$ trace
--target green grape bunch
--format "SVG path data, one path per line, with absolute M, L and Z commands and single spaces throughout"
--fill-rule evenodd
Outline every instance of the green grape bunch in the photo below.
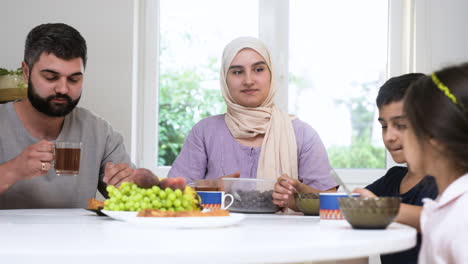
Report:
M 156 209 L 162 211 L 171 211 L 175 212 L 180 211 L 200 211 L 201 206 L 200 205 L 199 197 L 196 193 L 190 186 L 186 186 L 184 190 L 178 189 L 173 189 L 169 187 L 164 188 L 164 189 L 157 185 L 155 185 L 150 188 L 143 188 L 132 182 L 124 182 L 118 187 L 111 185 L 107 186 L 107 190 L 110 198 L 104 201 L 104 210 L 117 211 L 140 211 L 144 209 Z

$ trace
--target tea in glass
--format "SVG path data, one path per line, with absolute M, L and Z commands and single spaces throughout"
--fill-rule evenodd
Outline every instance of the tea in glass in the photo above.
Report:
M 55 171 L 58 176 L 77 176 L 79 173 L 82 144 L 81 142 L 77 143 L 73 142 L 55 142 Z

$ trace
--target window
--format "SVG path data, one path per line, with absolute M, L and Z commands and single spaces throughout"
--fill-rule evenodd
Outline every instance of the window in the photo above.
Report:
M 194 1 L 188 0 L 161 0 L 160 5 L 160 36 L 159 121 L 158 166 L 171 165 L 177 156 L 185 139 L 193 125 L 205 117 L 225 112 L 225 105 L 220 92 L 219 76 L 220 62 L 224 46 L 233 39 L 239 36 L 253 36 L 258 37 L 258 3 L 250 0 L 244 0 L 232 2 L 227 1 L 205 0 Z
M 139 9 L 146 18 L 145 32 L 139 37 L 147 46 L 156 45 L 146 38 L 157 32 L 154 42 L 159 43 L 159 58 L 148 60 L 148 47 L 142 55 L 147 79 L 151 78 L 151 70 L 156 69 L 158 79 L 155 84 L 146 81 L 144 101 L 145 120 L 156 119 L 159 126 L 153 130 L 143 122 L 138 128 L 143 139 L 138 143 L 141 154 L 139 165 L 154 169 L 163 176 L 168 171 L 161 166 L 172 164 L 193 124 L 206 116 L 223 113 L 225 108 L 219 89 L 219 72 L 222 49 L 232 39 L 239 36 L 258 36 L 271 48 L 273 58 L 279 65 L 280 82 L 288 91 L 280 91 L 276 99 L 277 104 L 310 124 L 317 130 L 328 150 L 331 163 L 348 182 L 368 182 L 383 175 L 385 165 L 392 161 L 388 157 L 386 162 L 375 105 L 375 97 L 379 86 L 386 80 L 388 68 L 394 75 L 402 72 L 401 60 L 403 52 L 401 43 L 405 41 L 403 19 L 405 6 L 403 1 L 367 0 L 350 2 L 345 0 L 323 1 L 296 0 L 292 1 L 244 0 L 234 2 L 210 0 L 193 1 L 187 0 L 162 0 L 156 1 L 143 1 L 147 6 Z M 154 105 L 159 106 L 156 116 L 148 114 Z M 158 10 L 153 15 L 153 21 L 148 21 L 150 10 Z M 150 96 L 155 86 L 158 86 L 159 95 Z M 387 34 L 389 22 L 396 24 Z M 387 59 L 387 49 L 390 44 L 392 53 Z M 155 132 L 158 136 L 158 142 L 152 143 Z M 392 41 L 387 43 L 388 33 Z M 394 63 L 387 65 L 391 58 Z
M 361 1 L 349 1 L 343 0 L 321 1 L 295 0 L 290 2 L 289 47 L 289 111 L 314 127 L 321 137 L 327 149 L 331 164 L 334 168 L 385 168 L 385 149 L 382 142 L 379 125 L 377 121 L 378 110 L 374 103 L 379 88 L 386 79 L 388 5 L 386 1 L 365 0 Z

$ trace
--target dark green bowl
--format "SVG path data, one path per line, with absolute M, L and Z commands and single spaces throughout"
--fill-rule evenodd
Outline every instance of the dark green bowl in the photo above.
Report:
M 297 208 L 306 215 L 311 216 L 318 216 L 319 214 L 319 195 L 316 193 L 301 193 L 301 198 L 296 192 L 294 195 Z
M 338 198 L 341 212 L 346 220 L 350 223 L 353 228 L 358 229 L 385 229 L 394 219 L 398 215 L 401 199 L 398 197 L 379 197 L 375 198 L 365 197 L 356 197 L 350 198 L 348 197 Z

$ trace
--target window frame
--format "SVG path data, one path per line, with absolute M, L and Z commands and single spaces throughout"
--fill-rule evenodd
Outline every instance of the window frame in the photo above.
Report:
M 159 24 L 160 1 L 142 0 L 136 1 L 134 28 L 136 33 L 134 43 L 135 49 L 134 54 L 137 59 L 134 68 L 134 76 L 136 76 L 134 83 L 134 99 L 132 131 L 132 157 L 138 167 L 143 167 L 153 170 L 159 177 L 165 177 L 171 166 L 157 166 L 158 130 L 159 64 Z M 396 0 L 388 0 L 389 7 L 388 22 L 388 55 L 387 77 L 399 75 L 412 70 L 414 54 L 414 1 Z M 279 67 L 277 67 L 279 87 L 288 87 L 288 72 L 289 0 L 259 0 L 259 38 L 269 46 L 273 55 L 273 59 Z M 348 183 L 355 186 L 362 186 L 383 176 L 388 168 L 397 165 L 392 159 L 388 152 L 386 152 L 386 169 L 337 169 L 337 173 Z M 275 100 L 278 106 L 284 110 L 288 110 L 288 89 L 278 91 Z M 145 120 L 155 120 L 155 122 L 145 122 Z

